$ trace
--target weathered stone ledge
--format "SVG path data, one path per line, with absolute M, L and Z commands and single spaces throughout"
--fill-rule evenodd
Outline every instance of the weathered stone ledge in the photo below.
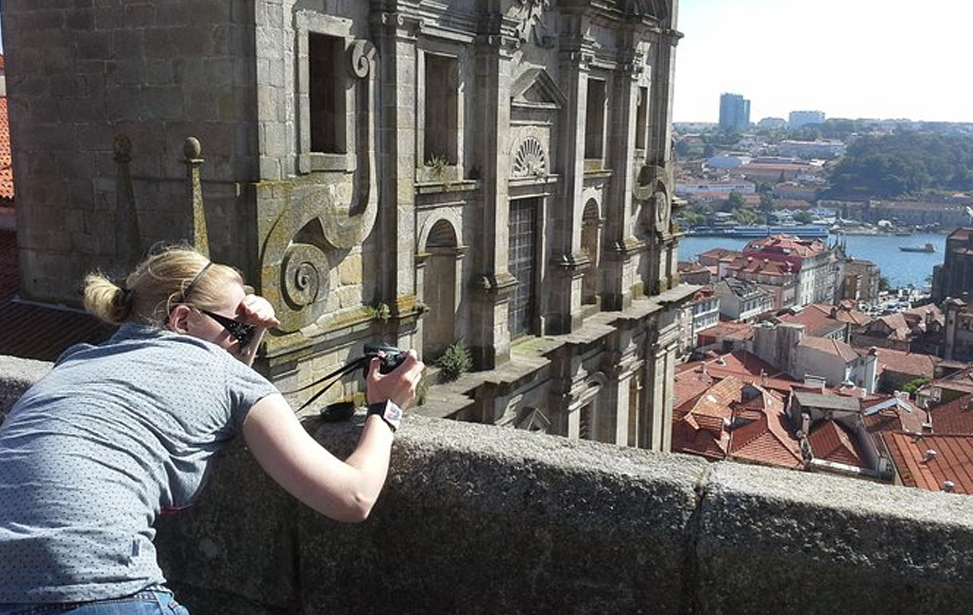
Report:
M 932 493 L 851 479 L 729 463 L 708 464 L 701 459 L 535 435 L 514 430 L 410 416 L 397 437 L 389 482 L 369 521 L 358 525 L 342 525 L 313 513 L 282 492 L 263 473 L 242 446 L 230 447 L 200 503 L 191 510 L 161 521 L 157 543 L 172 585 L 196 614 L 327 613 L 609 613 L 698 614 L 967 613 L 973 600 L 973 501 L 966 496 Z M 324 445 L 340 456 L 348 453 L 358 438 L 355 420 L 341 425 L 307 425 Z M 5 358 L 0 363 L 0 399 L 18 392 L 43 372 Z

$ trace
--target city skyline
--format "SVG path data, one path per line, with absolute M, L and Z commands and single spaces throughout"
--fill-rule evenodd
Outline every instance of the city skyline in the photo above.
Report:
M 956 61 L 966 53 L 962 42 L 967 24 L 973 21 L 973 5 L 947 0 L 928 0 L 919 14 L 914 3 L 903 0 L 862 0 L 852 3 L 829 0 L 738 0 L 731 2 L 712 0 L 684 0 L 680 3 L 677 28 L 686 35 L 677 48 L 674 114 L 675 122 L 717 122 L 721 93 L 737 93 L 752 101 L 751 119 L 755 123 L 766 116 L 786 118 L 791 110 L 819 110 L 831 117 L 973 122 L 973 86 L 956 71 Z

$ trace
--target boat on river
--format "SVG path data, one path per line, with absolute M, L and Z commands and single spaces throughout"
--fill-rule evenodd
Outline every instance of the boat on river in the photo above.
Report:
M 935 253 L 935 246 L 931 243 L 927 243 L 923 246 L 900 246 L 899 249 L 904 252 Z

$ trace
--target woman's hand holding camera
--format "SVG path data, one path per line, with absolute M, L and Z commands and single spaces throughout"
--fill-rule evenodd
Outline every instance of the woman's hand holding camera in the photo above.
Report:
M 371 359 L 367 379 L 367 398 L 369 404 L 378 403 L 390 400 L 400 408 L 405 408 L 413 400 L 423 370 L 425 366 L 414 350 L 410 350 L 405 353 L 405 359 L 398 367 L 388 374 L 380 374 L 382 359 L 378 357 Z

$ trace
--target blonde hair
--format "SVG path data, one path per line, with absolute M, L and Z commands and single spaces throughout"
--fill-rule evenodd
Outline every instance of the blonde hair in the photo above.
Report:
M 87 275 L 84 282 L 84 305 L 88 312 L 105 322 L 116 325 L 126 321 L 135 321 L 162 326 L 172 307 L 180 303 L 188 303 L 204 309 L 216 310 L 225 299 L 224 291 L 228 285 L 234 283 L 243 284 L 242 274 L 233 267 L 214 263 L 191 247 L 179 245 L 164 248 L 148 257 L 127 276 L 123 288 L 98 271 Z

